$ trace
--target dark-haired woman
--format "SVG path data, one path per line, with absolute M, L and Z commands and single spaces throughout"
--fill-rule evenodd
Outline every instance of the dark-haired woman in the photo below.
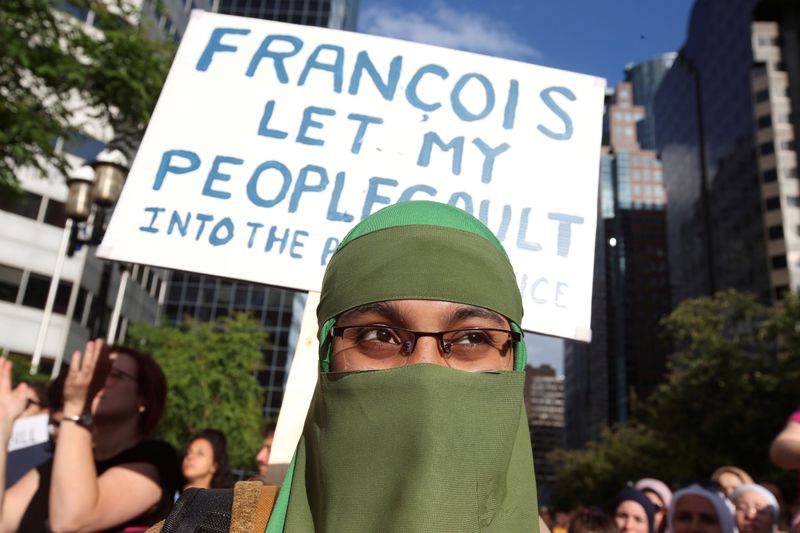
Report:
M 182 472 L 186 482 L 184 489 L 193 488 L 229 488 L 233 486 L 234 480 L 230 469 L 225 436 L 221 431 L 210 429 L 204 429 L 192 437 L 187 445 L 182 465 Z
M 81 531 L 134 530 L 154 524 L 168 515 L 180 479 L 175 452 L 167 443 L 149 439 L 160 419 L 165 406 L 167 388 L 164 374 L 152 357 L 123 347 L 109 347 L 98 340 L 88 342 L 84 353 L 74 352 L 64 386 L 64 413 L 53 460 L 28 473 L 4 493 L 0 526 L 3 531 Z M 8 363 L 3 363 L 0 374 L 0 406 L 0 417 L 13 420 L 16 395 L 11 389 Z M 89 388 L 98 362 L 107 352 L 111 367 L 98 393 L 90 399 Z

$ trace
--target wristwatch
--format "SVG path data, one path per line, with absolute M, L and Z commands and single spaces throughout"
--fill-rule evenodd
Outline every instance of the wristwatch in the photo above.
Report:
M 94 423 L 92 416 L 89 414 L 84 414 L 82 415 L 67 415 L 63 416 L 63 421 L 70 421 L 87 428 L 93 427 Z

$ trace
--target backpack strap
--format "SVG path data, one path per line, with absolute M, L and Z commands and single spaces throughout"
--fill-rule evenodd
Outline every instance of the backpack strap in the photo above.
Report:
M 273 509 L 280 486 L 265 485 L 259 481 L 242 481 L 235 484 L 234 491 L 234 497 L 232 509 L 230 533 L 263 533 Z

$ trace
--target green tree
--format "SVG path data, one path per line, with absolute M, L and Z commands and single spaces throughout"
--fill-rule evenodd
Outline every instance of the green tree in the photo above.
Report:
M 549 457 L 559 465 L 558 470 L 557 488 L 553 502 L 556 508 L 570 509 L 578 505 L 606 505 L 622 487 L 625 480 L 642 478 L 645 472 L 648 476 L 656 476 L 663 468 L 663 458 L 666 453 L 666 443 L 662 442 L 654 431 L 639 423 L 632 423 L 603 429 L 599 441 L 588 444 L 586 448 L 579 450 L 556 450 Z
M 49 383 L 49 372 L 41 372 L 32 376 L 30 373 L 31 360 L 23 356 L 15 354 L 11 354 L 6 357 L 13 363 L 12 370 L 12 381 L 14 386 L 23 381 L 31 383 L 41 383 L 45 384 Z
M 165 372 L 169 388 L 167 409 L 159 431 L 168 442 L 181 449 L 192 434 L 204 428 L 216 428 L 226 433 L 232 465 L 241 468 L 253 468 L 254 457 L 261 445 L 260 428 L 263 419 L 262 406 L 263 394 L 255 375 L 263 363 L 260 349 L 267 341 L 259 323 L 243 314 L 209 323 L 189 321 L 181 328 L 135 324 L 129 329 L 128 344 L 155 357 Z
M 46 174 L 49 166 L 54 166 L 65 176 L 68 168 L 65 156 L 56 146 L 55 139 L 69 139 L 90 120 L 114 130 L 112 145 L 132 157 L 146 127 L 175 51 L 174 43 L 156 39 L 154 29 L 148 26 L 138 10 L 125 0 L 3 0 L 0 4 L 0 146 L 0 190 L 17 186 L 16 170 L 26 165 Z M 93 12 L 94 22 L 90 27 L 55 6 L 68 6 L 76 12 Z
M 555 455 L 561 466 L 557 489 L 559 502 L 565 505 L 607 503 L 627 481 L 649 476 L 670 480 L 706 479 L 716 467 L 728 464 L 740 466 L 757 478 L 785 482 L 788 478 L 769 463 L 768 451 L 771 440 L 781 428 L 787 415 L 798 405 L 797 383 L 800 376 L 800 296 L 788 294 L 781 305 L 771 308 L 762 305 L 751 295 L 728 290 L 712 297 L 684 301 L 662 322 L 663 330 L 675 349 L 668 362 L 665 380 L 648 399 L 633 402 L 630 422 L 604 431 L 599 441 L 582 450 L 560 452 Z

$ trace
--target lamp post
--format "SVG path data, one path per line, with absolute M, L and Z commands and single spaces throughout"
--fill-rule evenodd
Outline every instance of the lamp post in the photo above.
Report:
M 77 249 L 82 245 L 96 246 L 100 243 L 106 228 L 107 211 L 116 204 L 127 174 L 127 159 L 120 151 L 106 149 L 98 155 L 97 160 L 76 170 L 67 180 L 68 194 L 65 210 L 67 219 L 59 248 L 53 273 L 32 359 L 30 374 L 37 374 L 65 257 L 72 257 Z M 124 270 L 115 310 L 121 307 L 121 296 L 124 292 L 128 271 Z M 63 357 L 63 348 L 57 352 L 52 375 L 57 377 Z M 66 345 L 69 328 L 69 319 L 67 319 L 62 345 Z M 112 323 L 113 328 L 109 334 L 109 339 L 117 327 Z

